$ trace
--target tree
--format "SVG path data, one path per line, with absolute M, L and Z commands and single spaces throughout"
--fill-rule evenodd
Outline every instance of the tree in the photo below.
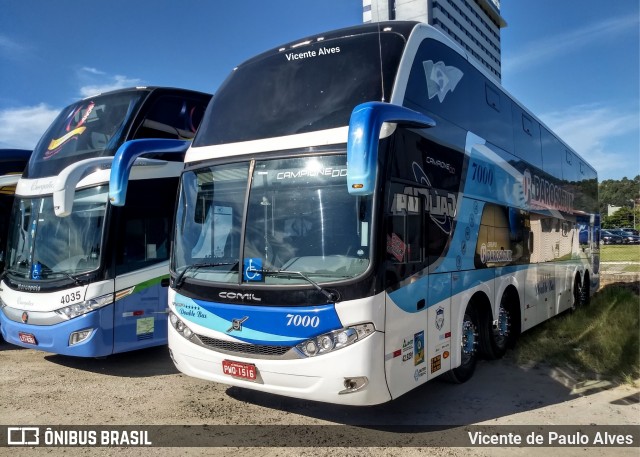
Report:
M 635 220 L 636 226 L 634 226 L 634 211 L 629 207 L 622 207 L 611 216 L 603 215 L 601 223 L 602 228 L 608 229 L 611 228 L 632 227 L 636 229 L 640 226 L 640 207 L 636 207 L 635 212 Z
M 638 202 L 640 202 L 640 175 L 638 175 L 632 180 L 625 177 L 621 180 L 604 180 L 599 185 L 599 204 L 600 212 L 603 217 L 607 215 L 608 205 L 626 207 L 629 212 L 634 208 L 638 209 Z M 631 226 L 632 222 L 625 221 L 621 226 Z M 636 223 L 640 222 L 636 214 Z

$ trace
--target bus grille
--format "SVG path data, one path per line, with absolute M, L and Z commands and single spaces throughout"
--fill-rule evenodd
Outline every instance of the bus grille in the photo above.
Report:
M 300 358 L 295 349 L 290 346 L 258 345 L 221 340 L 197 334 L 196 335 L 200 344 L 205 347 L 228 354 L 241 356 L 246 355 L 252 356 L 258 358 Z

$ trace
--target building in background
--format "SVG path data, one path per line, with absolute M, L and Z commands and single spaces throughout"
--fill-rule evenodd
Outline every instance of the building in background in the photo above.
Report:
M 363 0 L 363 22 L 374 22 L 390 20 L 411 20 L 425 22 L 439 29 L 449 36 L 485 67 L 487 71 L 499 81 L 501 80 L 501 58 L 500 29 L 508 25 L 500 14 L 500 0 Z

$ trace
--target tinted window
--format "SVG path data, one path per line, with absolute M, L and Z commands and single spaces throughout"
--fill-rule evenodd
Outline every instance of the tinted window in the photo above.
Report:
M 206 106 L 208 100 L 196 100 L 175 96 L 161 96 L 154 102 L 145 119 L 133 138 L 157 138 L 180 139 L 192 139 L 203 116 Z
M 434 116 L 438 125 L 434 131 L 444 123 L 438 117 L 479 135 L 504 150 L 512 150 L 513 138 L 511 130 L 511 113 L 508 99 L 499 88 L 490 82 L 462 56 L 443 44 L 432 39 L 426 39 L 421 44 L 413 61 L 403 104 L 408 107 Z
M 347 126 L 354 106 L 364 102 L 383 100 L 383 94 L 388 100 L 404 45 L 404 37 L 394 33 L 384 32 L 380 35 L 373 33 L 326 40 L 290 49 L 272 52 L 242 65 L 233 71 L 214 96 L 205 116 L 203 123 L 194 141 L 194 146 L 201 146 L 281 136 L 332 128 Z
M 129 119 L 136 113 L 143 98 L 148 95 L 148 91 L 125 91 L 103 95 L 83 100 L 64 109 L 59 115 L 37 145 L 32 155 L 24 176 L 31 179 L 56 175 L 67 166 L 80 160 L 97 157 L 112 156 L 123 141 L 128 127 Z
M 178 179 L 174 179 L 130 181 L 127 192 L 127 205 L 116 210 L 120 211 L 118 228 L 116 235 L 116 274 L 121 274 L 145 267 L 169 259 L 170 243 L 169 237 L 173 221 Z
M 540 126 L 537 121 L 524 112 L 519 106 L 514 103 L 512 108 L 513 112 L 513 127 L 514 149 L 515 155 L 523 159 L 530 164 L 540 169 L 543 169 L 540 138 Z

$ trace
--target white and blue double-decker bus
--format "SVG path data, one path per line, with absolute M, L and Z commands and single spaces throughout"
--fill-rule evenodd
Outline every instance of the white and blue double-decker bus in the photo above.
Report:
M 0 323 L 3 337 L 9 343 L 59 354 L 96 357 L 167 343 L 167 293 L 169 282 L 169 250 L 179 176 L 184 166 L 184 153 L 201 120 L 211 95 L 186 90 L 154 87 L 139 87 L 106 93 L 82 100 L 63 109 L 37 145 L 16 188 L 14 205 L 9 219 L 6 264 L 0 285 Z M 145 157 L 140 159 L 137 141 L 154 137 Z M 171 148 L 164 147 L 165 141 L 171 141 Z
M 597 176 L 594 170 L 445 36 L 426 24 L 396 21 L 358 26 L 313 36 L 270 50 L 238 66 L 219 88 L 187 153 L 179 191 L 171 264 L 169 348 L 176 367 L 185 374 L 221 383 L 283 395 L 334 403 L 365 405 L 388 401 L 444 373 L 460 383 L 471 377 L 478 357 L 500 358 L 519 334 L 555 315 L 587 301 L 598 286 Z M 589 232 L 581 245 L 578 226 Z

